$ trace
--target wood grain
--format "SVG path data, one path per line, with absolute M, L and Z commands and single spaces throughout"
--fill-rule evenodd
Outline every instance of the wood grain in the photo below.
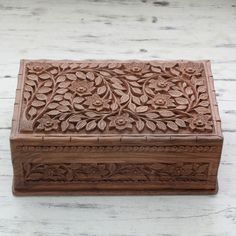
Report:
M 1 82 L 0 93 L 0 109 L 1 113 L 0 122 L 0 185 L 0 206 L 1 210 L 0 221 L 0 235 L 7 235 L 113 235 L 131 236 L 156 235 L 160 236 L 167 235 L 234 235 L 236 230 L 235 170 L 236 134 L 235 122 L 236 114 L 236 99 L 235 95 L 236 81 L 236 51 L 235 47 L 236 35 L 235 30 L 236 18 L 235 1 L 173 1 L 169 2 L 155 1 L 59 1 L 2 1 L 0 3 L 0 78 Z M 220 190 L 217 196 L 198 196 L 120 197 L 42 197 L 14 198 L 11 194 L 12 169 L 11 164 L 8 138 L 10 134 L 11 122 L 19 58 L 84 59 L 97 58 L 138 59 L 204 59 L 209 58 L 212 62 L 212 66 L 225 139 L 225 143 L 219 175 L 219 182 Z

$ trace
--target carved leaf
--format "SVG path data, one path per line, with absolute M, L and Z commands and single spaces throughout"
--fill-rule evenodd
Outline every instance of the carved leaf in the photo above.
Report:
M 30 93 L 28 92 L 24 92 L 24 97 L 27 101 L 30 97 Z
M 185 92 L 189 95 L 193 94 L 193 91 L 191 87 L 187 87 L 185 90 Z
M 31 86 L 27 85 L 25 85 L 25 90 L 31 92 L 33 92 L 33 88 Z
M 121 96 L 126 95 L 123 91 L 115 89 L 114 91 L 117 95 Z
M 44 101 L 42 100 L 47 100 L 47 96 L 44 94 L 36 94 L 36 98 L 39 100 Z
M 68 100 L 72 99 L 72 94 L 67 92 L 64 96 L 64 98 Z
M 151 69 L 152 71 L 157 73 L 161 73 L 161 69 L 157 67 L 151 67 Z
M 117 103 L 113 103 L 111 106 L 112 111 L 114 111 L 118 108 L 118 104 Z
M 81 72 L 83 71 L 79 71 L 75 73 L 78 78 L 81 79 L 86 79 L 86 77 L 85 73 Z
M 70 103 L 66 100 L 64 100 L 58 103 L 62 104 L 60 105 L 66 106 L 70 106 L 72 104 Z
M 155 123 L 151 121 L 147 120 L 149 121 L 146 121 L 146 124 L 147 128 L 151 130 L 151 131 L 155 131 L 156 127 Z
M 208 164 L 203 164 L 199 166 L 197 170 L 198 175 L 199 174 L 203 174 L 207 172 L 208 170 Z
M 102 82 L 102 78 L 103 77 L 99 76 L 95 79 L 95 83 L 97 86 L 101 84 Z
M 199 86 L 201 87 L 197 87 L 199 88 L 197 89 L 199 93 L 207 92 L 206 91 L 206 86 Z
M 132 100 L 135 104 L 140 105 L 141 105 L 140 99 L 138 97 L 134 96 L 132 96 Z
M 147 78 L 152 76 L 154 74 L 152 73 L 146 73 L 146 74 L 142 76 L 145 78 Z
M 131 86 L 132 85 L 134 87 L 140 87 L 138 88 L 142 87 L 140 84 L 134 81 L 130 81 L 132 82 L 129 82 Z
M 179 76 L 180 74 L 180 72 L 174 68 L 170 68 L 170 70 L 171 74 L 175 76 Z
M 176 109 L 180 110 L 184 110 L 188 107 L 185 105 L 180 105 L 176 107 Z
M 58 106 L 57 109 L 58 110 L 62 112 L 66 112 L 70 110 L 67 106 L 60 105 L 62 106 Z
M 59 66 L 64 70 L 68 68 L 70 66 L 66 63 L 64 63 Z
M 83 110 L 84 108 L 85 107 L 77 103 L 74 103 L 74 107 L 78 110 Z
M 118 69 L 114 69 L 113 71 L 117 74 L 123 75 L 124 74 L 125 74 L 122 70 Z
M 67 89 L 59 89 L 55 92 L 58 94 L 64 94 L 69 90 Z
M 52 110 L 47 113 L 49 115 L 56 115 L 60 114 L 60 111 L 56 110 Z
M 54 109 L 58 107 L 60 105 L 57 103 L 50 103 L 48 106 L 49 109 Z
M 80 103 L 84 101 L 85 99 L 82 97 L 78 97 L 74 98 L 73 102 L 74 100 L 74 103 Z
M 129 103 L 128 107 L 131 111 L 135 112 L 136 110 L 136 105 L 132 103 Z
M 37 107 L 41 107 L 45 105 L 45 102 L 37 100 L 35 100 L 32 102 L 32 106 Z
M 201 106 L 208 107 L 209 106 L 209 102 L 207 101 L 202 101 L 198 104 Z
M 140 106 L 136 108 L 136 110 L 138 113 L 142 113 L 147 111 L 148 110 L 148 106 Z
M 108 72 L 102 71 L 100 71 L 100 74 L 104 76 L 109 77 L 111 76 Z
M 60 88 L 67 88 L 70 84 L 70 82 L 61 82 L 59 85 Z
M 151 119 L 155 119 L 159 117 L 159 115 L 155 113 L 150 112 L 145 114 L 146 116 L 147 117 Z
M 96 128 L 97 124 L 93 119 L 92 121 L 88 122 L 86 126 L 86 130 L 89 131 L 94 130 Z
M 165 131 L 167 128 L 164 122 L 160 121 L 156 121 L 156 124 L 159 129 L 163 131 Z
M 56 79 L 57 84 L 58 83 L 63 82 L 67 79 L 66 78 L 64 75 L 62 75 L 60 76 Z
M 35 81 L 31 80 L 27 80 L 25 83 L 31 86 L 36 86 L 36 85 Z
M 101 131 L 105 131 L 104 130 L 106 127 L 106 123 L 102 118 L 98 123 L 98 127 Z
M 61 128 L 62 132 L 64 132 L 68 129 L 69 125 L 68 121 L 63 121 L 61 124 Z
M 150 88 L 146 87 L 145 89 L 146 93 L 148 93 L 150 95 L 155 95 L 155 94 Z
M 115 77 L 110 77 L 112 78 L 108 78 L 110 79 L 112 83 L 118 83 L 122 84 L 122 81 L 119 79 Z
M 183 95 L 183 93 L 177 90 L 170 90 L 169 93 L 172 97 L 179 97 Z
M 72 115 L 69 119 L 70 122 L 79 122 L 81 120 L 81 116 L 79 115 Z
M 51 87 L 53 83 L 52 82 L 50 79 L 48 82 L 47 80 L 44 84 L 44 86 L 49 87 Z
M 42 93 L 45 94 L 51 92 L 52 89 L 48 87 L 41 87 L 38 91 L 38 93 Z
M 140 98 L 140 99 L 142 103 L 146 103 L 148 100 L 148 96 L 145 94 L 143 94 Z
M 142 120 L 138 120 L 136 123 L 137 130 L 140 132 L 144 129 L 145 125 L 145 124 Z
M 210 110 L 204 107 L 198 107 L 194 109 L 197 113 L 201 114 L 205 114 L 210 113 Z
M 85 113 L 87 116 L 92 118 L 97 116 L 98 114 L 94 112 L 90 111 Z
M 88 72 L 86 75 L 86 77 L 90 80 L 94 80 L 95 78 L 94 73 L 92 72 Z
M 174 131 L 178 131 L 179 129 L 177 125 L 172 121 L 167 121 L 167 124 L 168 128 L 169 128 Z
M 50 77 L 50 75 L 46 73 L 42 73 L 44 74 L 39 75 L 39 79 L 40 78 L 44 80 L 51 78 Z
M 121 105 L 122 104 L 128 101 L 129 99 L 129 95 L 126 94 L 122 95 L 122 96 L 120 100 Z
M 66 119 L 67 114 L 65 113 L 61 113 L 63 114 L 60 114 L 59 120 L 62 121 Z
M 28 113 L 30 115 L 31 119 L 37 114 L 37 112 L 36 108 L 32 107 L 31 107 Z
M 134 87 L 131 87 L 131 89 L 134 93 L 134 94 L 138 95 L 142 95 L 142 91 L 138 88 Z
M 55 95 L 53 99 L 55 101 L 62 101 L 63 100 L 63 96 L 61 95 Z
M 103 95 L 106 91 L 106 86 L 101 86 L 103 87 L 99 87 L 97 91 L 97 92 L 99 95 Z
M 177 118 L 175 121 L 175 123 L 180 127 L 184 127 L 182 128 L 186 127 L 186 124 L 184 120 Z
M 77 79 L 76 75 L 74 74 L 66 74 L 66 76 L 69 80 L 74 81 Z
M 38 76 L 34 74 L 31 74 L 27 76 L 27 78 L 34 81 L 38 81 Z
M 116 83 L 112 84 L 113 87 L 120 90 L 125 90 L 125 89 L 122 85 L 118 83 Z
M 79 121 L 76 125 L 76 130 L 78 131 L 85 127 L 87 123 L 85 120 L 83 120 Z
M 172 111 L 166 110 L 160 110 L 158 111 L 161 116 L 164 117 L 170 117 L 174 116 L 174 113 Z
M 56 75 L 58 72 L 58 70 L 56 69 L 52 69 L 50 72 L 51 74 Z
M 134 81 L 138 80 L 138 77 L 131 75 L 126 75 L 126 77 L 125 75 L 126 79 L 131 80 L 129 81 Z
M 208 94 L 206 93 L 202 93 L 201 95 L 200 93 L 199 99 L 204 100 L 208 99 Z
M 176 102 L 181 105 L 183 105 L 188 104 L 188 100 L 186 98 L 178 97 L 174 99 L 176 100 Z

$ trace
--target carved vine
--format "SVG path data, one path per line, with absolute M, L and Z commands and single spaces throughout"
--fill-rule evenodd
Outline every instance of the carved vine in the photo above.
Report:
M 172 63 L 142 62 L 118 63 L 114 62 L 96 63 L 52 63 L 31 62 L 26 65 L 26 77 L 23 95 L 24 99 L 22 120 L 21 125 L 21 130 L 41 132 L 89 132 L 95 130 L 100 133 L 114 131 L 121 132 L 125 130 L 129 130 L 134 133 L 138 133 L 144 130 L 151 132 L 185 132 L 189 133 L 194 132 L 212 132 L 213 126 L 207 91 L 206 77 L 202 63 Z
M 23 163 L 24 177 L 26 182 L 102 182 L 138 182 L 142 181 L 151 182 L 164 182 L 183 181 L 190 182 L 207 181 L 209 168 L 209 163 L 200 163 L 185 162 L 181 163 L 142 163 L 138 164 L 116 163 L 77 163 L 71 164 L 43 163 L 39 164 L 35 163 Z

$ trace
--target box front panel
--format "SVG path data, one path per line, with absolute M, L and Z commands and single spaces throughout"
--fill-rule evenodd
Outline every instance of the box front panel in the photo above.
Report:
M 76 194 L 90 193 L 95 194 L 110 194 L 137 193 L 141 192 L 148 193 L 153 191 L 156 192 L 164 190 L 176 191 L 187 190 L 214 190 L 216 187 L 216 178 L 219 161 L 218 147 L 208 146 L 155 146 L 149 147 L 127 146 L 96 146 L 92 147 L 74 146 L 60 147 L 62 146 L 19 146 L 13 160 L 15 175 L 15 191 L 45 194 L 49 193 Z

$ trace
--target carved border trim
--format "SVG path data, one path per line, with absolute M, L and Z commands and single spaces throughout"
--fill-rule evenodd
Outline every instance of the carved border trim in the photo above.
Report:
M 17 145 L 16 150 L 20 152 L 76 152 L 129 152 L 215 152 L 219 149 L 218 148 L 217 146 L 201 146 L 203 145 L 195 146 L 182 145 L 178 146 L 29 146 L 21 145 L 23 146 L 18 146 Z
M 32 163 L 28 162 L 23 164 L 24 176 L 25 182 L 56 182 L 54 183 L 76 182 L 93 183 L 98 182 L 102 183 L 113 182 L 129 183 L 150 182 L 160 183 L 179 182 L 203 182 L 208 180 L 208 177 L 210 164 L 206 162 L 181 162 L 165 163 L 161 162 L 149 163 L 80 163 Z

